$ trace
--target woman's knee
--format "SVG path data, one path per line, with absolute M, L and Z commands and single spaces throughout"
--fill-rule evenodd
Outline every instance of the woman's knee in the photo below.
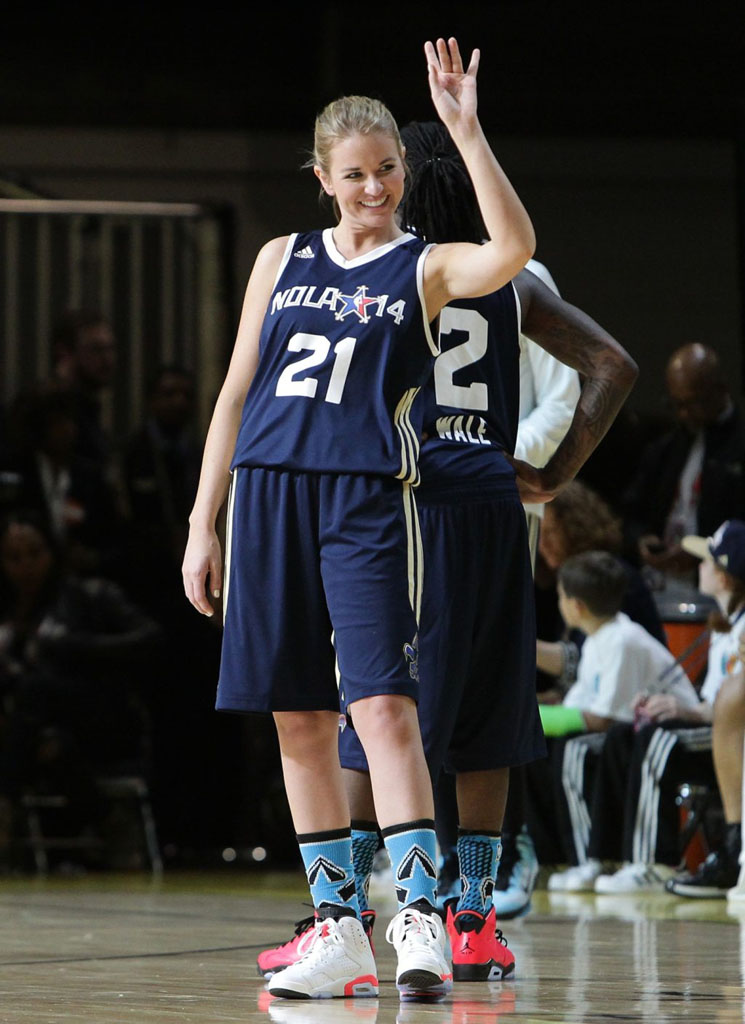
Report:
M 350 707 L 352 719 L 363 743 L 371 740 L 378 736 L 386 737 L 388 742 L 395 743 L 397 739 L 409 739 L 413 734 L 420 735 L 415 703 L 410 697 L 393 694 L 383 694 L 361 699 Z
M 290 753 L 300 750 L 307 752 L 316 748 L 328 748 L 336 742 L 338 727 L 338 714 L 327 711 L 290 711 L 286 712 L 275 712 L 273 716 L 282 753 Z

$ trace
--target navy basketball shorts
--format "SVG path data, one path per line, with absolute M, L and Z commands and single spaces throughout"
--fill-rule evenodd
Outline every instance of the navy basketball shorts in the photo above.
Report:
M 424 586 L 420 624 L 419 671 L 421 688 L 418 711 L 425 753 L 433 778 L 444 767 L 451 772 L 489 770 L 526 763 L 545 756 L 546 750 L 536 699 L 536 637 L 534 593 L 524 510 L 518 498 L 510 496 L 465 502 L 456 505 L 418 502 L 424 553 Z M 367 771 L 364 753 L 354 731 L 347 727 L 340 734 L 340 756 L 343 767 Z
M 417 616 L 421 592 L 421 545 L 412 488 L 391 478 L 356 475 L 319 474 L 239 466 L 234 472 L 228 503 L 223 639 L 216 709 L 243 713 L 301 710 L 340 710 L 340 688 L 348 704 L 367 696 L 391 693 L 418 698 L 416 650 Z

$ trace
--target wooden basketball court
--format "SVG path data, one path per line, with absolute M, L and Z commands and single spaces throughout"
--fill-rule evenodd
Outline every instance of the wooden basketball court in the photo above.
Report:
M 91 876 L 81 879 L 7 879 L 0 882 L 0 1022 L 132 1024 L 228 1024 L 467 1024 L 640 1021 L 652 1024 L 742 1021 L 744 1009 L 745 919 L 728 912 L 724 901 L 684 901 L 671 896 L 609 897 L 536 893 L 532 913 L 504 927 L 517 959 L 518 974 L 514 982 L 458 985 L 444 1003 L 400 1004 L 393 982 L 394 960 L 383 935 L 394 904 L 380 905 L 375 937 L 381 984 L 379 1000 L 288 1001 L 271 999 L 255 969 L 258 950 L 291 937 L 293 921 L 308 913 L 303 876 L 228 872 L 167 875 L 158 881 L 145 875 Z

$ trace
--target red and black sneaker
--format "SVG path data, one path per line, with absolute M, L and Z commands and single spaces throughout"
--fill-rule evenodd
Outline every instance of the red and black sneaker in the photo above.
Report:
M 315 926 L 316 917 L 313 915 L 295 923 L 295 934 L 292 939 L 278 946 L 265 950 L 258 955 L 257 964 L 259 974 L 268 979 L 276 973 L 293 964 L 303 957 L 309 950 L 315 938 Z M 362 924 L 372 947 L 372 934 L 376 916 L 375 911 L 367 910 L 362 913 Z
M 515 968 L 515 957 L 508 947 L 501 930 L 496 928 L 496 914 L 493 905 L 486 916 L 473 910 L 463 910 L 455 912 L 451 903 L 447 909 L 447 929 L 452 951 L 453 981 L 497 981 L 513 976 Z

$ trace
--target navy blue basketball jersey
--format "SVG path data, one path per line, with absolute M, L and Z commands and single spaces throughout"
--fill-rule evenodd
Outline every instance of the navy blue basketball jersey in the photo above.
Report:
M 520 310 L 515 289 L 511 283 L 488 296 L 451 302 L 440 312 L 439 331 L 440 353 L 435 362 L 434 373 L 420 393 L 414 416 L 427 438 L 420 451 L 421 498 L 450 489 L 461 494 L 470 481 L 476 487 L 514 481 L 514 472 L 502 452 L 514 453 L 519 415 Z
M 423 299 L 423 266 L 429 246 L 408 233 L 356 259 L 346 260 L 335 247 L 331 229 L 290 236 L 261 329 L 259 365 L 247 395 L 232 464 L 282 468 L 294 470 L 385 475 L 416 484 L 419 437 L 411 422 L 411 407 L 421 386 L 430 374 L 437 349 L 428 324 Z

